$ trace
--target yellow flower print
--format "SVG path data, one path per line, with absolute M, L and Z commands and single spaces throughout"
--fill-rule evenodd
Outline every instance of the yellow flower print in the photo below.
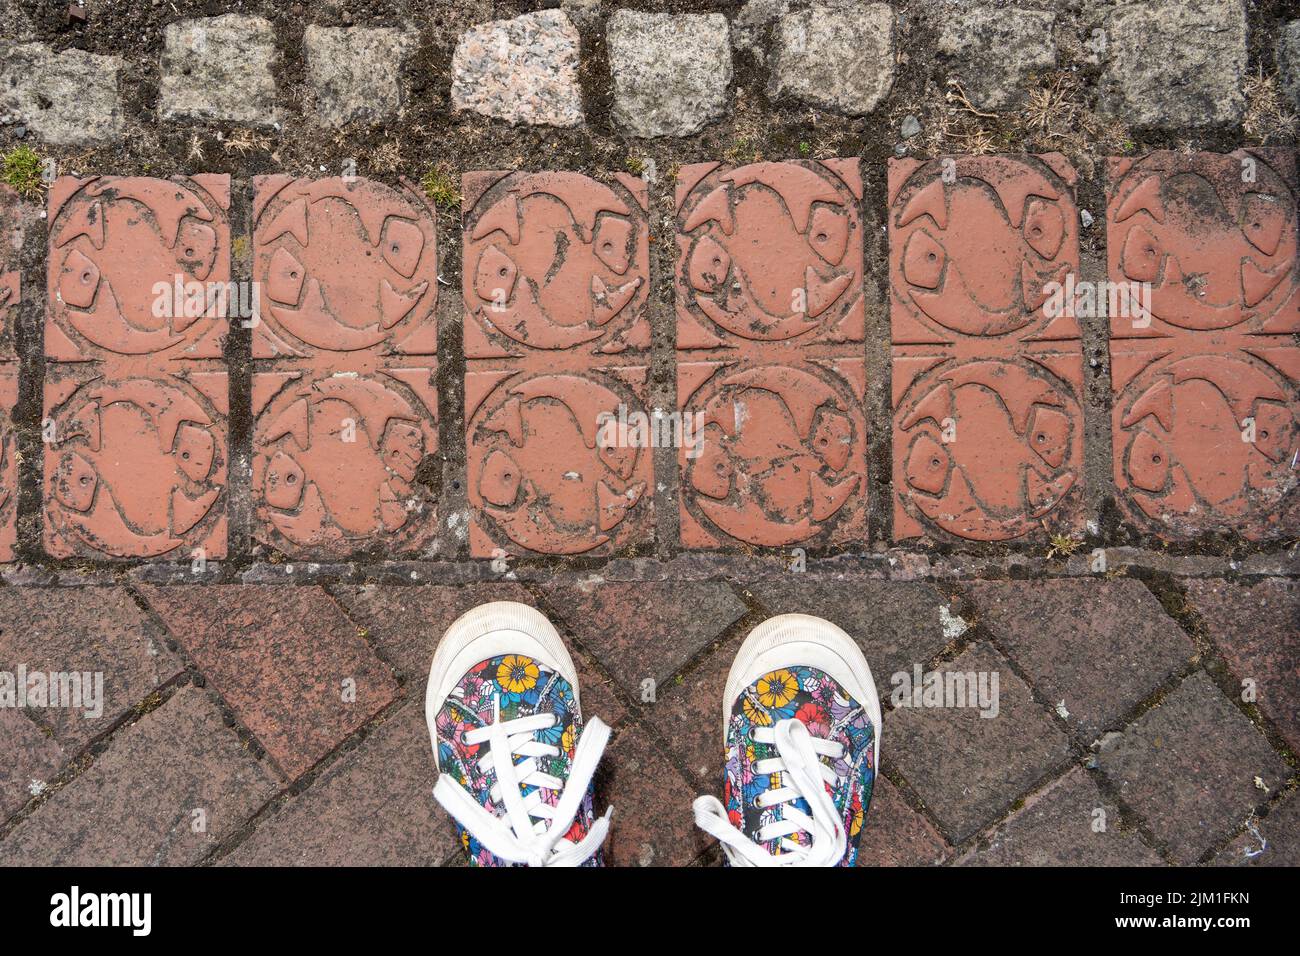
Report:
M 539 675 L 538 665 L 530 658 L 516 655 L 507 655 L 502 660 L 497 670 L 496 678 L 501 687 L 509 693 L 521 694 L 536 686 Z
M 798 684 L 795 676 L 785 669 L 781 669 L 770 673 L 758 679 L 756 687 L 760 701 L 766 708 L 783 707 L 793 699 L 798 691 Z
M 850 836 L 857 836 L 862 828 L 864 817 L 862 809 L 860 805 L 856 805 L 852 811 L 850 823 Z
M 755 705 L 751 697 L 745 696 L 742 701 L 742 710 L 746 718 L 753 724 L 757 726 L 768 726 L 773 722 L 768 712 Z
M 573 753 L 576 742 L 576 728 L 574 724 L 570 723 L 563 732 L 561 742 L 563 753 Z

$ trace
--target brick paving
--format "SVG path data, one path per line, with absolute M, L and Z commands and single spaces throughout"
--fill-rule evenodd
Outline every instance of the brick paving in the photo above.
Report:
M 0 670 L 101 672 L 104 708 L 96 717 L 35 702 L 0 709 L 0 863 L 446 864 L 460 861 L 451 825 L 430 796 L 434 772 L 422 712 L 424 673 L 441 632 L 483 600 L 523 600 L 549 613 L 573 646 L 585 710 L 616 730 L 597 780 L 598 804 L 617 807 L 607 857 L 617 865 L 717 864 L 690 817 L 691 797 L 721 785 L 721 685 L 744 633 L 771 613 L 813 612 L 844 626 L 868 655 L 886 712 L 881 765 L 861 865 L 1253 863 L 1295 860 L 1299 738 L 1295 468 L 1299 384 L 1294 156 L 1271 150 L 1229 155 L 1153 153 L 1084 178 L 1057 154 L 864 161 L 690 162 L 654 183 L 629 173 L 469 171 L 457 225 L 411 183 L 353 177 L 65 176 L 50 184 L 45 226 L 30 203 L 0 202 L 11 245 L 0 246 L 0 395 L 16 412 L 0 432 Z M 1049 285 L 1104 268 L 1111 280 L 1151 283 L 1150 320 L 1062 313 Z M 998 676 L 998 716 L 894 692 L 928 672 Z M 190 296 L 216 282 L 237 300 L 251 280 L 261 308 L 245 316 Z M 1105 187 L 1105 222 L 1081 240 L 1081 196 Z

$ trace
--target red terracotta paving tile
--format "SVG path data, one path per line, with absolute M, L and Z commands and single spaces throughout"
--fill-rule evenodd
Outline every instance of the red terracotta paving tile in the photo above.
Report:
M 254 328 L 253 410 L 256 417 L 252 482 L 257 539 L 295 557 L 337 558 L 368 550 L 387 554 L 420 553 L 437 533 L 435 498 L 418 479 L 421 465 L 438 451 L 436 372 L 438 263 L 435 215 L 424 198 L 408 186 L 398 189 L 364 179 L 299 180 L 279 175 L 255 178 L 254 274 L 263 297 L 262 322 Z
M 732 169 L 713 163 L 686 165 L 678 175 L 677 347 L 681 349 L 743 348 L 754 343 L 860 342 L 864 339 L 863 240 L 859 209 L 863 191 L 857 160 L 830 160 L 823 162 L 764 162 Z
M 636 413 L 647 414 L 649 325 L 644 311 L 648 280 L 647 188 L 641 180 L 621 174 L 610 185 L 572 173 L 507 174 L 482 171 L 464 176 L 465 314 L 464 322 L 467 489 L 471 511 L 470 548 L 472 557 L 527 553 L 604 555 L 652 539 L 653 458 L 651 448 L 617 442 L 601 423 Z
M 436 501 L 428 487 L 416 481 L 421 462 L 438 449 L 434 368 L 407 366 L 364 373 L 256 372 L 253 378 L 253 406 L 256 417 L 252 482 L 260 539 L 291 555 L 345 556 L 369 546 L 387 555 L 418 551 L 436 535 Z
M 335 367 L 339 355 L 369 354 L 428 355 L 436 353 L 436 309 L 438 261 L 434 213 L 422 196 L 410 187 L 400 190 L 362 178 L 302 180 L 283 175 L 255 177 L 254 271 L 265 307 L 253 335 L 253 356 L 259 358 L 322 356 L 328 367 Z
M 693 164 L 680 171 L 677 192 L 677 340 L 679 409 L 697 440 L 679 443 L 681 543 L 689 549 L 846 545 L 865 538 L 866 449 L 863 272 L 862 188 L 857 159 L 818 162 L 760 163 L 733 169 L 715 164 Z
M 201 284 L 230 282 L 229 176 L 213 174 L 167 180 L 138 177 L 59 178 L 49 190 L 48 308 L 45 332 L 45 355 L 52 361 L 135 360 L 133 371 L 145 367 L 137 363 L 155 355 L 171 359 L 221 359 L 227 319 L 201 295 L 191 299 L 191 291 L 206 292 Z M 184 294 L 178 299 L 174 293 L 179 283 Z
M 226 503 L 228 384 L 222 356 L 227 319 L 219 297 L 207 294 L 230 283 L 229 176 L 206 175 L 168 180 L 138 177 L 60 178 L 49 192 L 48 305 L 45 324 L 44 416 L 51 431 L 46 435 L 44 548 L 54 558 L 190 558 L 199 548 L 206 559 L 226 556 Z
M 55 558 L 82 556 L 128 559 L 174 557 L 189 561 L 200 548 L 207 559 L 220 559 L 226 555 L 227 413 L 227 377 L 224 371 L 179 370 L 175 376 L 162 372 L 113 375 L 109 366 L 51 363 L 46 367 L 44 416 L 54 430 L 44 455 L 45 507 L 44 543 L 46 551 Z
M 1110 281 L 1149 284 L 1149 315 L 1112 316 L 1110 335 L 1113 401 L 1113 451 L 1118 497 L 1133 524 L 1170 541 L 1222 530 L 1255 539 L 1293 536 L 1300 527 L 1300 497 L 1296 497 L 1296 457 L 1300 452 L 1300 350 L 1293 335 L 1300 331 L 1300 272 L 1297 268 L 1296 174 L 1293 151 L 1251 150 L 1229 154 L 1157 152 L 1140 159 L 1109 159 L 1108 249 Z
M 646 183 L 626 175 L 607 185 L 573 172 L 520 173 L 478 172 L 464 176 L 464 250 L 465 354 L 470 360 L 528 355 L 536 351 L 612 354 L 649 347 L 650 333 L 646 311 L 649 265 Z
M 290 779 L 300 776 L 396 698 L 400 691 L 391 671 L 372 651 L 334 601 L 319 587 L 215 585 L 144 588 L 146 598 L 212 685 Z
M 1079 269 L 1078 216 L 1073 194 L 1076 175 L 1061 155 L 959 157 L 930 161 L 896 160 L 889 167 L 889 219 L 894 431 L 894 537 L 986 541 L 1014 539 L 1042 529 L 1042 523 L 1071 530 L 1079 525 L 1083 473 L 1082 356 L 1075 310 L 1056 309 L 1062 298 L 1049 295 L 1049 282 L 1062 284 Z

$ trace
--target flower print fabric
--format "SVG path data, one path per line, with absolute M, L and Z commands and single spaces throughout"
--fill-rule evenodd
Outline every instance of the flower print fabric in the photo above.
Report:
M 828 790 L 844 819 L 849 848 L 840 866 L 854 866 L 865 816 L 871 797 L 876 769 L 875 730 L 864 707 L 849 697 L 836 681 L 815 667 L 782 668 L 762 676 L 742 692 L 729 717 L 726 738 L 727 754 L 723 801 L 732 824 L 752 836 L 770 822 L 781 819 L 782 806 L 760 807 L 756 801 L 763 792 L 780 785 L 780 774 L 760 774 L 755 771 L 755 762 L 778 756 L 774 745 L 755 742 L 750 735 L 753 727 L 768 727 L 791 717 L 801 720 L 813 736 L 842 743 L 845 753 L 832 764 L 841 782 Z M 765 845 L 770 853 L 781 853 L 780 840 L 773 840 Z M 806 814 L 812 811 L 801 797 L 793 805 Z M 788 838 L 796 843 L 807 836 L 801 832 Z
M 554 726 L 536 732 L 536 739 L 560 749 L 559 756 L 537 758 L 540 770 L 566 781 L 582 728 L 581 714 L 571 686 L 564 678 L 533 659 L 522 655 L 502 655 L 476 664 L 453 689 L 436 718 L 439 740 L 438 762 L 442 772 L 450 774 L 491 813 L 499 811 L 489 793 L 496 779 L 494 772 L 478 769 L 483 744 L 466 744 L 465 735 L 471 730 L 491 724 L 494 718 L 501 722 L 548 712 L 556 714 Z M 457 825 L 458 836 L 472 866 L 502 866 L 509 865 L 487 851 L 469 832 Z M 590 786 L 566 839 L 576 842 L 584 838 L 594 820 L 593 793 Z M 559 791 L 543 791 L 543 800 L 553 806 L 559 801 Z M 599 852 L 582 865 L 601 866 Z M 537 788 L 526 785 L 521 792 L 526 796 Z

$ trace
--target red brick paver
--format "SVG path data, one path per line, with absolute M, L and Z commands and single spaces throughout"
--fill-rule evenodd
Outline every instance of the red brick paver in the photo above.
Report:
M 1031 798 L 963 861 L 964 865 L 993 866 L 1149 866 L 1162 864 L 1162 858 L 1142 842 L 1136 831 L 1126 825 L 1113 801 L 1104 797 L 1093 780 L 1077 767 Z
M 29 674 L 50 672 L 102 676 L 102 713 L 88 716 L 84 707 L 32 707 L 28 712 L 72 756 L 111 729 L 159 687 L 175 679 L 184 670 L 181 660 L 167 647 L 166 635 L 137 607 L 126 590 L 111 587 L 44 589 L 25 587 L 0 587 L 0 670 L 15 675 L 20 665 L 25 665 Z
M 375 655 L 334 601 L 318 587 L 211 586 L 146 588 L 146 598 L 244 726 L 252 732 L 290 779 L 300 776 L 396 698 L 399 689 L 390 670 Z
M 564 585 L 547 588 L 547 597 L 588 651 L 597 657 L 632 697 L 645 700 L 647 690 L 654 690 L 675 675 L 684 665 L 747 611 L 725 582 L 621 582 L 581 586 Z
M 997 715 L 984 717 L 976 706 L 906 706 L 891 711 L 883 738 L 885 762 L 898 768 L 954 842 L 964 841 L 1006 811 L 1010 805 L 1068 757 L 1068 740 L 1030 695 L 1029 689 L 1015 674 L 1005 659 L 987 644 L 978 644 L 938 669 L 945 672 L 998 675 Z
M 1236 829 L 1288 775 L 1287 766 L 1241 712 L 1234 708 L 1204 673 L 1196 673 L 1121 734 L 1107 739 L 1100 748 L 1099 766 L 1117 789 L 1118 795 L 1147 820 L 1156 837 L 1166 844 L 1172 860 L 1187 866 Z
M 1197 649 L 1184 632 L 1164 612 L 1152 593 L 1139 581 L 1052 580 L 971 583 L 968 587 L 978 618 L 1054 706 L 1069 714 L 1065 719 L 1089 740 L 1108 730 L 1122 729 L 1122 718 L 1193 658 Z
M 217 559 L 226 555 L 227 379 L 221 359 L 227 324 L 218 300 L 207 291 L 230 282 L 229 176 L 205 175 L 173 180 L 125 177 L 56 180 L 49 193 L 48 302 L 45 326 L 45 548 L 51 556 L 133 559 L 200 555 Z
M 0 825 L 41 791 L 65 763 L 66 754 L 54 739 L 23 713 L 6 707 L 0 709 L 0 740 L 4 741 L 6 757 L 0 764 Z
M 677 185 L 677 382 L 679 407 L 695 441 L 679 444 L 681 544 L 688 548 L 853 544 L 866 538 L 866 452 L 863 272 L 862 186 L 857 159 L 818 162 L 760 163 L 733 169 L 709 163 L 682 167 Z
M 85 771 L 15 828 L 0 845 L 0 866 L 102 866 L 193 865 L 240 827 L 276 790 L 272 777 L 246 750 L 202 690 L 188 686 L 115 737 L 109 749 Z
M 1078 215 L 1073 196 L 1076 174 L 1061 155 L 964 157 L 889 162 L 889 222 L 894 430 L 894 536 L 897 541 L 926 535 L 986 541 L 1019 538 L 1047 524 L 1071 530 L 1079 525 L 1083 470 L 1082 362 L 1079 325 L 1072 310 L 1064 308 L 1068 279 L 1079 270 Z
M 438 448 L 436 376 L 438 261 L 434 214 L 420 194 L 361 179 L 296 180 L 285 176 L 267 176 L 255 180 L 254 274 L 262 295 L 261 322 L 253 329 L 253 356 L 260 361 L 253 382 L 253 410 L 256 418 L 252 483 L 259 539 L 289 554 L 307 557 L 339 557 L 370 548 L 388 555 L 420 552 L 437 533 L 435 499 L 418 479 L 421 466 Z
M 1219 579 L 1189 581 L 1187 587 L 1188 599 L 1207 625 L 1207 636 L 1221 649 L 1234 675 L 1242 684 L 1242 694 L 1250 693 L 1251 701 L 1275 723 L 1294 751 L 1300 752 L 1300 581 L 1271 579 L 1252 585 L 1232 583 Z
M 1110 159 L 1107 239 L 1111 282 L 1147 284 L 1150 314 L 1111 316 L 1110 343 L 1114 398 L 1112 427 L 1115 478 L 1120 500 L 1134 524 L 1169 540 L 1182 539 L 1217 530 L 1257 539 L 1294 535 L 1300 526 L 1294 457 L 1300 452 L 1300 350 L 1293 335 L 1300 330 L 1300 272 L 1297 268 L 1296 178 L 1293 152 L 1255 149 L 1227 155 L 1156 152 L 1140 159 Z
M 936 865 L 943 861 L 951 851 L 946 842 L 925 817 L 908 806 L 896 787 L 882 774 L 877 774 L 870 804 L 862 832 L 857 865 L 863 867 Z
M 1213 861 L 1218 866 L 1300 866 L 1300 793 L 1293 791 L 1268 809 L 1267 816 L 1259 821 L 1253 833 L 1248 829 L 1231 842 Z
M 460 852 L 453 825 L 430 795 L 436 777 L 421 700 L 408 703 L 399 713 L 372 732 L 356 751 L 345 754 L 320 777 L 306 793 L 260 823 L 254 833 L 222 864 L 274 866 L 297 865 L 324 866 L 437 866 Z
M 610 185 L 573 173 L 514 174 L 482 171 L 464 176 L 464 322 L 467 489 L 471 509 L 470 550 L 474 557 L 526 553 L 603 555 L 653 538 L 653 452 L 602 428 L 602 422 L 636 421 L 648 414 L 649 323 L 644 311 L 648 290 L 648 191 L 643 181 L 621 174 Z

